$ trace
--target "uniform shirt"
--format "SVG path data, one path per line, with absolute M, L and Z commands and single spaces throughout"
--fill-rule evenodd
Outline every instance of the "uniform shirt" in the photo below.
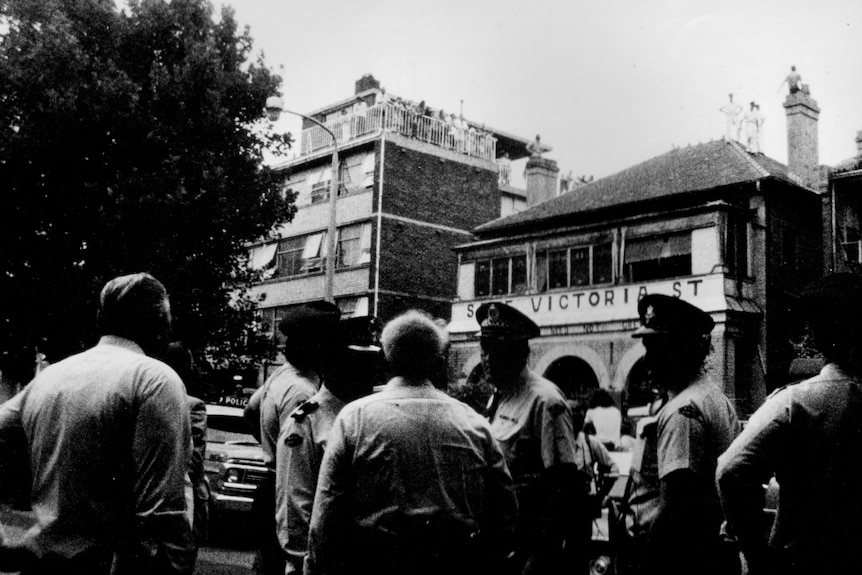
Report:
M 713 485 L 717 460 L 739 433 L 740 425 L 732 404 L 708 376 L 703 376 L 667 402 L 658 414 L 658 476 L 661 480 L 674 471 L 688 469 L 709 486 Z M 717 506 L 717 495 L 713 488 L 703 495 Z
M 717 476 L 729 521 L 734 525 L 745 546 L 766 545 L 766 534 L 740 528 L 761 523 L 761 505 L 751 503 L 762 502 L 763 487 L 774 473 L 780 487 L 778 511 L 770 539 L 771 546 L 787 550 L 793 560 L 814 560 L 818 572 L 828 572 L 827 562 L 836 571 L 846 570 L 847 560 L 855 559 L 857 566 L 862 552 L 858 543 L 862 540 L 862 488 L 862 380 L 844 373 L 836 364 L 827 364 L 815 378 L 786 387 L 775 393 L 756 411 L 740 435 L 720 458 Z
M 577 463 L 575 441 L 571 414 L 565 397 L 556 385 L 525 368 L 521 375 L 519 384 L 509 392 L 495 397 L 492 404 L 491 429 L 494 436 L 500 444 L 515 482 L 529 481 L 547 468 L 560 463 Z
M 320 382 L 316 373 L 308 371 L 301 371 L 289 363 L 285 363 L 272 374 L 262 388 L 260 403 L 261 444 L 264 452 L 264 462 L 269 468 L 274 469 L 275 463 L 277 440 L 281 429 L 285 428 L 289 416 L 297 406 L 311 398 L 317 392 Z
M 356 528 L 363 533 L 400 534 L 403 522 L 421 518 L 441 519 L 470 530 L 478 529 L 493 538 L 513 530 L 517 504 L 506 462 L 486 420 L 468 406 L 450 397 L 430 384 L 409 386 L 396 377 L 379 392 L 348 404 L 336 418 L 322 462 L 311 521 L 307 573 L 331 573 L 338 568 L 331 562 L 347 559 L 353 538 L 348 535 L 350 529 Z
M 323 385 L 315 395 L 292 412 L 286 428 L 280 433 L 276 462 L 276 513 L 279 541 L 287 556 L 287 573 L 302 573 L 303 560 L 307 552 L 308 530 L 317 483 L 318 474 L 330 431 L 337 415 L 345 404 Z
M 39 556 L 52 555 L 69 558 L 83 551 L 119 552 L 116 564 L 118 574 L 137 567 L 142 572 L 181 573 L 190 571 L 192 553 L 191 530 L 185 514 L 184 481 L 190 461 L 191 437 L 186 391 L 177 374 L 164 363 L 146 356 L 135 342 L 107 335 L 95 347 L 48 367 L 25 389 L 20 416 L 29 444 L 32 477 L 31 502 L 38 524 L 26 534 L 25 545 Z M 119 548 L 132 542 L 133 556 Z

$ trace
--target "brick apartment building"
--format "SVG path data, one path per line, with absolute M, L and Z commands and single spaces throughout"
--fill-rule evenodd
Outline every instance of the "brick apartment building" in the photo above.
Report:
M 252 295 L 265 295 L 260 310 L 275 338 L 280 336 L 274 327 L 288 308 L 305 302 L 324 299 L 328 225 L 330 216 L 329 194 L 331 178 L 337 177 L 336 225 L 337 231 L 333 296 L 345 317 L 375 315 L 384 321 L 407 308 L 418 308 L 448 320 L 455 293 L 457 260 L 452 248 L 471 239 L 474 227 L 524 208 L 525 192 L 508 185 L 510 162 L 526 157 L 528 141 L 473 121 L 441 117 L 440 111 L 387 94 L 373 77 L 365 76 L 356 82 L 354 95 L 307 114 L 327 126 L 336 137 L 340 163 L 338 175 L 331 174 L 332 138 L 326 131 L 306 119 L 302 128 L 299 157 L 276 166 L 284 175 L 285 191 L 296 194 L 297 213 L 292 221 L 281 226 L 277 240 L 250 246 L 250 265 L 266 270 L 267 278 L 253 288 Z

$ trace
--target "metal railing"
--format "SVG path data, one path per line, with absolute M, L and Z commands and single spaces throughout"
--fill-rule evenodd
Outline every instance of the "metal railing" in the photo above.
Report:
M 490 134 L 471 127 L 457 127 L 440 119 L 421 114 L 409 109 L 389 104 L 384 104 L 371 107 L 361 112 L 349 113 L 332 122 L 325 124 L 335 136 L 340 144 L 384 129 L 440 147 L 473 157 L 493 161 L 496 157 L 496 138 Z M 306 155 L 332 147 L 332 137 L 318 125 L 302 131 L 301 154 Z

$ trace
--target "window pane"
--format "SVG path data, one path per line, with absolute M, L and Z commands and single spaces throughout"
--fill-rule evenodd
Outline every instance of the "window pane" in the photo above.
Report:
M 571 261 L 571 286 L 584 286 L 590 284 L 590 270 L 589 247 L 582 247 L 580 248 L 573 248 L 570 253 Z
M 361 242 L 362 224 L 343 227 L 339 231 L 339 239 L 337 249 L 337 255 L 336 266 L 340 268 L 352 266 L 358 263 L 361 253 Z
M 291 276 L 299 274 L 303 263 L 302 254 L 306 241 L 306 237 L 298 237 L 282 239 L 278 244 L 277 261 L 277 270 L 276 274 L 280 276 Z
M 490 294 L 490 274 L 491 266 L 489 260 L 477 261 L 475 265 L 474 284 L 474 292 L 476 297 L 486 296 Z
M 509 277 L 509 258 L 500 258 L 492 260 L 492 278 L 491 282 L 492 288 L 492 293 L 495 295 L 503 295 L 509 293 L 509 287 L 508 283 Z
M 593 246 L 593 279 L 592 283 L 596 284 L 609 283 L 613 281 L 612 269 L 613 265 L 612 260 L 612 245 L 609 243 Z
M 548 290 L 548 251 L 542 251 L 537 253 L 537 260 L 536 264 L 537 274 L 536 287 L 539 292 L 544 292 Z
M 550 289 L 568 287 L 567 250 L 549 251 L 549 279 Z
M 526 291 L 527 283 L 527 277 L 526 268 L 527 264 L 526 255 L 511 257 L 511 288 L 510 293 L 517 294 L 523 293 Z

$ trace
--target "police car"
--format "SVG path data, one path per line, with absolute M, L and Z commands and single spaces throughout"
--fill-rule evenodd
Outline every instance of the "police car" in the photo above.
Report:
M 264 480 L 268 472 L 264 464 L 263 452 L 259 443 L 251 434 L 243 417 L 243 408 L 235 406 L 207 404 L 206 408 L 207 412 L 207 448 L 205 462 L 205 468 L 210 484 L 210 513 L 215 517 L 226 512 L 239 512 L 245 514 L 250 512 L 255 492 L 258 487 Z

